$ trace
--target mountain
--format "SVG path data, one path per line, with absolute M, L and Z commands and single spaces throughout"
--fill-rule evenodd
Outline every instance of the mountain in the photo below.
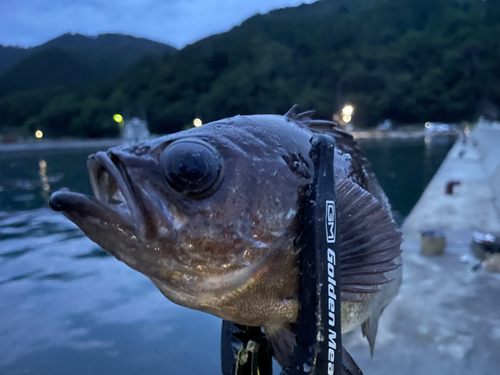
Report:
M 28 56 L 31 52 L 31 50 L 18 47 L 6 46 L 0 45 L 0 74 L 5 71 L 14 66 L 24 58 Z
M 96 66 L 102 61 L 110 61 L 120 67 L 127 67 L 132 65 L 145 56 L 152 56 L 161 57 L 167 54 L 174 54 L 177 50 L 173 47 L 168 45 L 142 38 L 119 34 L 103 34 L 93 37 L 86 36 L 78 34 L 66 34 L 49 41 L 38 47 L 34 48 L 35 50 L 56 49 L 72 52 L 91 65 Z
M 118 34 L 104 34 L 92 37 L 76 34 L 65 34 L 39 46 L 27 49 L 0 46 L 0 95 L 4 95 L 21 90 L 43 89 L 54 88 L 76 88 L 104 81 L 115 76 L 122 71 L 136 63 L 146 56 L 161 58 L 166 55 L 175 53 L 176 49 L 170 46 L 142 38 L 136 38 L 131 36 Z
M 106 67 L 102 67 L 98 69 L 85 63 L 75 55 L 60 49 L 46 49 L 30 55 L 10 69 L 7 74 L 0 75 L 0 93 L 6 93 L 19 91 L 29 89 L 33 90 L 51 88 L 55 88 L 80 87 L 90 83 L 102 81 L 108 75 L 112 73 L 113 66 L 111 63 Z
M 95 87 L 47 96 L 44 103 L 39 90 L 0 97 L 0 125 L 20 126 L 30 133 L 38 126 L 49 136 L 71 135 L 89 137 L 118 135 L 118 128 L 111 115 L 118 112 L 128 116 L 146 115 L 151 129 L 154 133 L 171 133 L 191 125 L 194 118 L 200 118 L 204 123 L 237 114 L 284 113 L 296 102 L 304 110 L 315 109 L 319 118 L 329 119 L 348 103 L 354 106 L 352 121 L 357 126 L 370 127 L 390 118 L 396 125 L 429 121 L 452 122 L 471 121 L 481 115 L 497 118 L 500 98 L 500 43 L 491 35 L 500 35 L 500 2 L 477 0 L 321 0 L 311 4 L 277 10 L 250 18 L 228 32 L 211 36 L 190 45 L 164 59 L 144 58 L 111 81 Z
M 500 78 L 500 44 L 492 36 L 500 32 L 500 2 L 478 0 L 322 0 L 311 4 L 277 10 L 250 18 L 227 33 L 212 36 L 184 48 L 173 58 L 139 77 L 136 71 L 116 86 L 132 103 L 139 102 L 148 110 L 148 120 L 153 131 L 158 133 L 178 131 L 197 117 L 206 122 L 239 114 L 266 113 L 285 113 L 292 104 L 297 103 L 304 109 L 315 109 L 320 118 L 330 118 L 349 102 L 355 109 L 352 119 L 356 126 L 371 127 L 387 119 L 399 124 L 433 121 L 453 122 L 470 121 L 482 114 L 482 108 L 500 107 L 500 85 L 495 84 Z

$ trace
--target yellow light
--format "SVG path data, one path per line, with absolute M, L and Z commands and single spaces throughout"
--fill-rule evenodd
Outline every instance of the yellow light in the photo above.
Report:
M 202 122 L 199 118 L 195 118 L 197 119 L 194 119 L 193 123 L 195 127 L 199 127 L 202 126 Z
M 37 130 L 35 133 L 35 137 L 39 139 L 43 137 L 43 132 L 41 130 Z
M 113 117 L 114 121 L 118 123 L 121 123 L 123 120 L 123 116 L 119 114 L 115 114 Z
M 347 116 L 351 116 L 353 114 L 353 110 L 354 110 L 353 106 L 349 105 L 346 105 L 342 110 L 342 114 Z
M 350 116 L 352 115 L 344 115 L 342 118 L 345 123 L 349 123 L 350 122 L 352 117 Z

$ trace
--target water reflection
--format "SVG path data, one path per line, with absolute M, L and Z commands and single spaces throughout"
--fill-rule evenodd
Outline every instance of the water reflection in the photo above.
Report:
M 4 152 L 0 152 L 0 211 L 13 211 L 28 210 L 47 206 L 47 197 L 54 191 L 66 186 L 84 193 L 89 194 L 91 190 L 86 169 L 86 163 L 88 155 L 97 151 L 96 147 L 87 149 L 47 150 Z
M 431 142 L 431 136 L 428 136 L 428 135 L 424 137 L 424 141 L 426 152 L 429 148 L 430 150 Z
M 43 200 L 48 203 L 50 196 L 50 190 L 49 179 L 47 173 L 47 162 L 43 159 L 39 161 L 39 173 L 41 184 L 41 195 Z

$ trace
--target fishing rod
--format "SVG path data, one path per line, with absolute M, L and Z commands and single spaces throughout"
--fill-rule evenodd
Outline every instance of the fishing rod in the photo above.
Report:
M 311 150 L 309 154 L 314 164 L 314 177 L 305 194 L 302 208 L 303 232 L 301 238 L 300 266 L 299 305 L 297 344 L 294 349 L 292 365 L 282 369 L 281 375 L 342 375 L 341 309 L 339 276 L 340 272 L 340 242 L 337 233 L 337 204 L 334 186 L 334 165 L 335 143 L 333 137 L 323 134 L 315 134 L 311 141 Z M 267 339 L 260 327 L 251 327 L 239 325 L 223 320 L 221 342 L 222 375 L 272 375 L 272 358 Z

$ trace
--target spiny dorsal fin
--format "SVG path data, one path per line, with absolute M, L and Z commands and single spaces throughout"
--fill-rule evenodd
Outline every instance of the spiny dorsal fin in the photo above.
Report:
M 296 104 L 294 104 L 291 108 L 284 116 L 287 120 L 295 120 L 297 115 L 296 110 L 297 112 L 298 105 Z
M 316 111 L 312 110 L 306 111 L 301 113 L 297 113 L 298 104 L 295 104 L 284 116 L 288 121 L 292 121 L 303 124 L 303 125 L 307 126 L 313 130 L 330 131 L 339 125 L 334 122 L 326 120 L 313 120 L 312 117 Z

